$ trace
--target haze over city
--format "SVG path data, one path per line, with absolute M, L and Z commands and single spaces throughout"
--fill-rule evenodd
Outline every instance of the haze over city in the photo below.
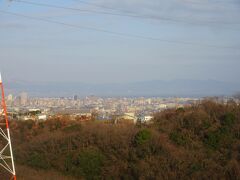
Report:
M 205 0 L 201 1 L 195 0 L 142 0 L 138 1 L 132 0 L 120 1 L 116 0 L 106 1 L 42 1 L 16 1 L 0 1 L 0 51 L 0 68 L 7 82 L 15 83 L 19 82 L 32 83 L 70 83 L 68 82 L 95 84 L 144 82 L 156 80 L 167 81 L 180 80 L 207 81 L 212 80 L 224 83 L 232 83 L 231 92 L 222 90 L 222 94 L 237 91 L 239 87 L 240 65 L 240 38 L 239 34 L 240 26 L 240 4 L 238 0 L 225 1 Z M 209 83 L 202 83 L 205 89 Z

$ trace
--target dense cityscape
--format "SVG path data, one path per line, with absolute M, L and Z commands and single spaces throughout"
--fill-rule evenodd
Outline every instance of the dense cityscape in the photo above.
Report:
M 98 120 L 110 120 L 123 119 L 133 121 L 134 124 L 139 121 L 143 123 L 150 121 L 155 113 L 160 112 L 167 109 L 175 109 L 193 105 L 199 102 L 205 98 L 189 98 L 171 97 L 167 98 L 155 97 L 150 98 L 146 97 L 137 97 L 133 98 L 119 97 L 106 97 L 88 96 L 83 98 L 78 97 L 78 95 L 74 95 L 73 97 L 46 98 L 42 97 L 29 97 L 27 93 L 23 92 L 17 96 L 10 94 L 6 97 L 6 101 L 8 106 L 9 112 L 9 117 L 16 120 L 35 120 L 44 121 L 53 116 L 69 115 L 72 120 L 80 120 L 85 121 L 93 119 Z M 210 98 L 216 101 L 225 103 L 234 98 L 228 97 L 215 98 Z

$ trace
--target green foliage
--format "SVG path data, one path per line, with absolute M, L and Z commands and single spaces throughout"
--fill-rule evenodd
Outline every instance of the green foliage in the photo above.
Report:
M 236 119 L 234 114 L 232 113 L 226 113 L 222 118 L 221 122 L 223 126 L 230 127 L 232 127 L 233 123 L 234 125 L 235 119 Z
M 80 131 L 81 129 L 81 125 L 79 124 L 73 124 L 71 125 L 70 125 L 66 127 L 64 127 L 63 131 L 66 132 L 70 132 L 68 133 L 73 132 Z
M 220 147 L 220 143 L 221 135 L 219 132 L 220 131 L 215 131 L 213 132 L 209 132 L 206 137 L 205 136 L 204 142 L 207 146 L 215 150 L 219 148 Z
M 76 156 L 70 155 L 67 156 L 65 162 L 65 169 L 68 173 L 72 174 L 77 177 L 83 177 L 87 179 L 98 179 L 101 172 L 101 168 L 103 164 L 104 160 L 104 155 L 100 152 L 92 149 L 88 149 L 81 152 Z
M 187 141 L 187 138 L 179 131 L 176 130 L 174 131 L 171 133 L 170 133 L 169 137 L 175 144 L 183 146 L 186 145 Z
M 207 129 L 211 127 L 211 123 L 208 121 L 204 120 L 202 125 L 204 129 Z
M 36 111 L 30 112 L 27 114 L 34 116 L 42 113 L 40 112 L 42 111 L 38 110 Z
M 214 150 L 216 150 L 220 148 L 220 147 L 227 146 L 227 147 L 233 143 L 233 136 L 231 132 L 228 128 L 224 127 L 222 127 L 215 131 L 208 132 L 204 140 L 204 143 L 209 147 Z
M 191 174 L 195 172 L 201 171 L 202 170 L 202 166 L 198 163 L 192 163 L 189 168 L 189 173 Z
M 37 168 L 44 169 L 48 169 L 49 167 L 49 165 L 47 161 L 45 156 L 41 153 L 34 152 L 34 153 L 29 156 L 27 160 L 27 164 L 32 167 Z
M 135 142 L 137 145 L 141 145 L 144 144 L 151 139 L 151 134 L 150 130 L 146 129 L 142 129 L 144 130 L 140 130 L 136 135 L 135 138 Z
M 186 110 L 182 107 L 179 107 L 179 109 L 178 107 L 176 111 L 179 113 L 184 113 L 185 111 Z
M 231 113 L 227 113 L 222 116 L 221 115 L 220 122 L 221 126 L 218 129 L 209 131 L 205 134 L 204 140 L 203 140 L 206 145 L 210 148 L 214 150 L 218 150 L 223 147 L 227 147 L 231 146 L 234 140 L 234 136 L 231 128 L 232 128 L 236 120 L 235 114 Z M 207 122 L 207 125 L 205 121 L 203 125 L 207 128 L 204 129 L 207 129 L 211 127 L 213 123 Z

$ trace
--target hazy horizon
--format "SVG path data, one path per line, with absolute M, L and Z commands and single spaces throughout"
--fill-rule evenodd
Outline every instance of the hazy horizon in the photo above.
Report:
M 218 81 L 240 83 L 240 68 L 240 38 L 239 34 L 240 26 L 240 2 L 233 0 L 227 2 L 211 0 L 207 1 L 189 0 L 154 0 L 144 1 L 126 0 L 122 1 L 116 0 L 98 0 L 80 1 L 43 1 L 39 2 L 31 0 L 27 1 L 0 1 L 0 67 L 5 81 L 16 80 L 38 82 L 81 82 L 98 84 L 111 83 L 124 83 L 155 80 L 165 80 L 182 79 L 205 80 L 211 79 Z
M 86 96 L 92 95 L 108 97 L 124 96 L 133 97 L 137 97 L 141 96 L 150 97 L 154 96 L 165 97 L 179 96 L 184 97 L 193 97 L 216 96 L 230 96 L 235 94 L 239 92 L 240 88 L 240 83 L 228 83 L 219 81 L 209 80 L 181 80 L 163 81 L 164 80 L 146 81 L 136 82 L 114 83 L 96 84 L 90 83 L 68 82 L 70 81 L 62 82 L 35 82 L 18 81 L 6 82 L 7 92 L 12 93 L 16 95 L 24 91 L 28 93 L 32 96 L 51 97 L 57 97 L 62 96 L 67 97 L 75 95 L 75 94 L 83 97 Z

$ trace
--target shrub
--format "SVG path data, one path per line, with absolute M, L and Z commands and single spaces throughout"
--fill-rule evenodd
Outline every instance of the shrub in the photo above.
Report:
M 204 140 L 204 142 L 209 148 L 210 146 L 210 148 L 215 150 L 219 148 L 220 144 L 220 139 L 221 137 L 219 131 L 215 131 L 213 132 L 209 132 L 206 136 Z
M 48 169 L 49 167 L 49 165 L 44 155 L 40 153 L 34 152 L 33 154 L 29 156 L 27 160 L 27 164 L 32 167 L 43 169 Z
M 151 136 L 151 134 L 150 130 L 146 129 L 142 129 L 144 130 L 140 130 L 136 135 L 135 138 L 135 142 L 137 145 L 141 145 L 145 143 L 150 140 Z
M 185 111 L 186 110 L 182 107 L 180 107 L 176 109 L 176 112 L 180 113 L 184 113 Z
M 224 126 L 230 127 L 234 124 L 235 120 L 235 115 L 232 113 L 227 113 L 222 117 L 221 122 L 221 124 Z
M 189 170 L 190 175 L 191 174 L 195 172 L 201 171 L 202 169 L 202 168 L 201 164 L 198 163 L 194 163 L 190 165 Z
M 24 122 L 26 123 L 25 124 L 26 126 L 29 130 L 32 129 L 35 124 L 36 123 L 32 120 L 28 120 Z
M 101 168 L 103 164 L 104 158 L 103 154 L 100 152 L 95 150 L 89 149 L 88 149 L 81 152 L 76 156 L 70 155 L 67 156 L 65 162 L 65 170 L 70 174 L 77 177 L 83 177 L 86 179 L 98 179 L 101 172 Z
M 173 131 L 174 132 L 170 133 L 169 137 L 175 144 L 183 146 L 184 144 L 185 146 L 187 142 L 187 138 L 179 131 L 175 131 L 177 130 Z
M 81 129 L 81 125 L 79 124 L 74 124 L 70 125 L 64 128 L 63 131 L 66 132 L 74 132 L 82 130 Z
M 204 141 L 205 144 L 212 149 L 216 150 L 220 148 L 222 146 L 228 146 L 232 144 L 233 142 L 233 136 L 228 128 L 222 127 L 217 130 L 212 132 L 210 132 L 208 133 L 205 138 Z
M 207 129 L 211 127 L 211 126 L 210 122 L 205 120 L 206 121 L 203 121 L 202 127 L 205 129 Z

